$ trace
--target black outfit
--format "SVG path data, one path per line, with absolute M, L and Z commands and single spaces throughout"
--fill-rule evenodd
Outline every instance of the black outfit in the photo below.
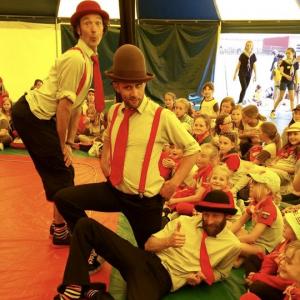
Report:
M 132 228 L 139 247 L 143 248 L 146 241 L 153 233 L 157 232 L 161 229 L 163 200 L 160 194 L 150 198 L 145 196 L 141 198 L 139 195 L 134 195 L 126 194 L 118 190 L 111 185 L 109 181 L 100 183 L 87 184 L 64 189 L 58 192 L 55 196 L 55 203 L 57 208 L 68 224 L 71 230 L 73 230 L 76 223 L 81 217 L 87 217 L 85 210 L 89 210 L 107 212 L 122 212 L 127 218 Z
M 241 90 L 240 94 L 239 101 L 238 103 L 242 103 L 246 93 L 246 91 L 250 82 L 253 69 L 253 66 L 257 59 L 256 58 L 255 54 L 251 54 L 249 57 L 243 52 L 240 56 L 239 58 L 240 66 L 238 75 L 241 86 Z
M 142 250 L 134 246 L 130 243 L 94 220 L 89 218 L 83 218 L 78 221 L 73 234 L 70 251 L 64 275 L 63 284 L 64 286 L 72 284 L 80 285 L 84 287 L 89 286 L 90 281 L 88 271 L 88 258 L 92 248 L 114 267 L 119 270 L 122 276 L 127 283 L 127 300 L 159 300 L 171 290 L 172 284 L 170 275 L 161 263 L 160 258 L 153 253 Z
M 283 67 L 283 73 L 284 73 L 292 77 L 291 81 L 290 79 L 289 81 L 286 77 L 282 76 L 280 84 L 280 90 L 286 90 L 287 87 L 289 91 L 290 90 L 294 90 L 294 79 L 296 72 L 299 68 L 299 64 L 300 63 L 296 62 L 292 64 L 289 63 L 285 60 L 284 59 L 280 65 L 280 67 Z M 292 74 L 291 70 L 293 66 L 294 71 Z
M 42 120 L 36 117 L 31 111 L 24 94 L 12 108 L 12 118 L 14 126 L 26 147 L 42 180 L 47 199 L 52 202 L 54 194 L 60 189 L 74 185 L 74 170 L 73 166 L 66 167 L 64 161 L 64 156 L 61 149 L 59 138 L 56 127 L 56 123 L 55 119 L 46 120 Z

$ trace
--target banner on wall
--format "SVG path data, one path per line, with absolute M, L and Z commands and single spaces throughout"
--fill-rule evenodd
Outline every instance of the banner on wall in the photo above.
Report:
M 179 97 L 183 97 L 187 98 L 189 94 L 197 92 L 206 81 L 212 81 L 214 77 L 216 54 L 219 31 L 219 22 L 206 22 L 208 23 L 190 24 L 163 24 L 159 25 L 151 24 L 139 24 L 137 32 L 137 40 L 139 46 L 145 54 L 147 65 L 149 72 L 154 73 L 156 77 L 147 84 L 147 92 L 151 98 L 157 101 L 162 101 L 163 94 L 168 91 L 174 92 Z

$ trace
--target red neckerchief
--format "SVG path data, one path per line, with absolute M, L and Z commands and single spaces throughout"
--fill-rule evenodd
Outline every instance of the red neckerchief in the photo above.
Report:
M 210 135 L 209 131 L 204 132 L 206 133 L 200 134 L 194 134 L 193 136 L 199 144 L 203 142 L 204 139 Z
M 282 158 L 288 158 L 289 156 L 294 154 L 295 156 L 295 150 L 298 145 L 292 145 L 288 144 L 286 145 L 278 151 L 277 157 Z
M 203 179 L 202 182 L 207 182 L 207 178 L 210 174 L 211 173 L 213 168 L 211 164 L 209 164 L 205 167 L 197 170 L 197 171 L 193 178 L 197 181 L 195 182 L 199 182 L 201 178 Z
M 231 150 L 226 154 L 223 156 L 221 156 L 221 161 L 224 162 L 230 157 L 238 155 L 238 153 L 234 150 L 233 149 Z

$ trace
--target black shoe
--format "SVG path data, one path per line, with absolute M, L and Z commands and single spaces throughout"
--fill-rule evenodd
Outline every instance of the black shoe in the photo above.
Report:
M 88 260 L 88 267 L 89 275 L 91 275 L 99 271 L 101 267 L 105 260 L 100 256 L 96 253 L 94 249 L 92 249 L 90 256 Z
M 100 282 L 93 282 L 95 283 L 90 283 L 88 287 L 84 293 L 84 299 L 91 300 L 114 300 L 114 298 L 107 292 L 106 291 L 106 286 L 104 283 Z
M 49 235 L 52 236 L 53 236 L 54 232 L 55 224 L 53 223 L 51 223 L 49 230 Z
M 54 246 L 69 246 L 70 244 L 71 238 L 71 234 L 66 225 L 65 230 L 62 230 L 64 231 L 57 233 L 54 228 L 53 240 L 52 238 L 53 247 Z

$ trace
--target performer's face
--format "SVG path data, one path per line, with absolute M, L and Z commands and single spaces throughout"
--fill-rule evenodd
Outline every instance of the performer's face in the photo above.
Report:
M 123 101 L 126 107 L 131 108 L 138 108 L 140 105 L 143 99 L 145 91 L 145 88 L 146 84 L 144 83 L 132 83 L 120 82 L 116 82 L 114 86 L 117 92 L 120 94 Z
M 202 214 L 203 228 L 206 232 L 208 236 L 214 236 L 214 237 L 222 231 L 226 225 L 226 217 L 224 213 L 214 212 L 203 212 Z
M 80 23 L 77 28 L 77 32 L 82 40 L 93 50 L 96 52 L 98 46 L 102 38 L 103 34 L 103 22 L 101 16 L 96 14 L 91 14 L 83 16 L 80 20 Z

